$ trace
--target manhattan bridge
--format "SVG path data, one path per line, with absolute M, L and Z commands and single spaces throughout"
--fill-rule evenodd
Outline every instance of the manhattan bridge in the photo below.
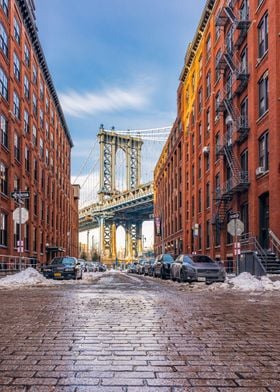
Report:
M 83 232 L 99 228 L 99 252 L 103 260 L 107 263 L 115 261 L 117 256 L 117 227 L 122 226 L 125 232 L 125 245 L 124 260 L 129 261 L 142 254 L 142 225 L 144 221 L 153 220 L 153 202 L 154 198 L 153 185 L 153 172 L 155 165 L 170 132 L 171 126 L 166 127 L 140 130 L 115 130 L 113 126 L 109 131 L 101 125 L 94 144 L 90 152 L 74 182 L 79 184 L 81 188 L 81 194 L 79 210 L 79 231 Z

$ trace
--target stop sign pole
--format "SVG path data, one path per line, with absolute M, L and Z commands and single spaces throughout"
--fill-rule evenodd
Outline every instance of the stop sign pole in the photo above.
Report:
M 22 206 L 24 203 L 24 199 L 30 198 L 29 197 L 29 192 L 22 192 L 18 191 L 20 192 L 13 192 L 11 193 L 11 197 L 18 203 L 19 207 L 19 222 L 18 220 L 19 226 L 19 248 L 18 246 L 19 252 L 20 270 L 21 270 L 23 246 L 22 245 Z

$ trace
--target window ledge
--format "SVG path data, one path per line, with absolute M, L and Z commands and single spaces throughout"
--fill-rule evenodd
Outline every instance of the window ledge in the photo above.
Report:
M 257 119 L 256 124 L 258 124 L 262 122 L 268 114 L 269 113 L 269 109 L 265 112 Z
M 269 170 L 267 170 L 263 173 L 258 175 L 256 175 L 256 179 L 259 179 L 264 177 L 268 175 L 269 174 Z
M 268 48 L 261 58 L 258 58 L 256 64 L 256 68 L 258 68 L 264 61 L 268 56 Z

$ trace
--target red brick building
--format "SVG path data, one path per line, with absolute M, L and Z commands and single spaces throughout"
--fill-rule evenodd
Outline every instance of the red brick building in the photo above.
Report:
M 215 258 L 229 261 L 233 259 L 233 238 L 227 234 L 227 226 L 231 213 L 238 212 L 245 226 L 245 232 L 257 238 L 264 250 L 270 247 L 269 229 L 280 239 L 280 210 L 278 206 L 280 191 L 280 66 L 278 61 L 280 54 L 280 2 L 276 0 L 208 0 L 206 4 L 194 38 L 187 51 L 178 89 L 178 116 L 155 171 L 155 217 L 160 216 L 163 229 L 161 235 L 155 236 L 155 249 L 158 254 L 162 248 L 175 254 L 197 252 L 208 254 Z M 178 140 L 182 156 L 179 161 L 176 140 Z M 176 183 L 176 173 L 180 173 L 179 178 Z
M 21 235 L 24 242 L 23 256 L 36 258 L 42 262 L 48 260 L 58 251 L 62 250 L 74 256 L 78 256 L 78 189 L 73 187 L 70 182 L 71 148 L 73 144 L 52 80 L 39 39 L 35 19 L 35 9 L 33 0 L 0 0 L 0 166 L 0 255 L 17 255 L 17 243 L 19 239 L 19 225 L 13 222 L 12 213 L 17 206 L 16 202 L 10 197 L 13 190 L 30 191 L 30 198 L 25 200 L 25 206 L 29 212 L 29 220 L 22 227 Z

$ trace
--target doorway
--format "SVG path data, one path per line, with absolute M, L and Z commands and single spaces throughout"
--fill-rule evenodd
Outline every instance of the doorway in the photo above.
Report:
M 269 249 L 269 192 L 266 192 L 259 197 L 259 224 L 260 222 L 259 231 L 259 238 L 261 246 L 265 249 Z

